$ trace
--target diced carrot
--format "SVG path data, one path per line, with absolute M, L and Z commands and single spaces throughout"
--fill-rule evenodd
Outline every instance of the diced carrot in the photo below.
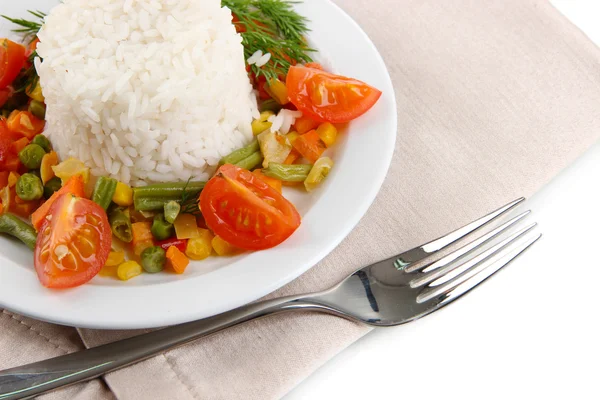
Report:
M 84 183 L 81 175 L 75 175 L 64 184 L 61 189 L 56 192 L 31 215 L 32 224 L 36 230 L 39 230 L 52 205 L 61 194 L 70 193 L 79 197 L 84 197 Z
M 41 162 L 40 171 L 40 176 L 43 184 L 45 184 L 51 179 L 55 176 L 54 169 L 53 171 L 52 167 L 58 165 L 58 156 L 55 151 L 51 151 L 51 152 L 44 155 Z
M 294 126 L 296 131 L 301 135 L 306 133 L 312 130 L 317 128 L 319 124 L 319 122 L 318 122 L 306 117 L 303 117 L 296 119 Z
M 11 157 L 5 161 L 4 168 L 4 170 L 13 172 L 17 172 L 20 168 L 21 167 L 21 163 L 18 157 L 14 156 L 16 157 Z
M 35 136 L 43 131 L 45 125 L 45 121 L 39 119 L 32 114 L 28 111 L 19 111 L 15 113 L 11 113 L 7 121 L 7 125 L 8 129 L 15 133 L 19 133 L 27 138 L 31 139 Z
M 19 139 L 12 143 L 12 149 L 14 153 L 14 154 L 18 155 L 30 142 L 30 141 L 27 137 L 23 137 Z
M 286 159 L 287 160 L 284 160 L 283 164 L 289 165 L 294 164 L 295 161 L 299 158 L 300 158 L 300 154 L 294 149 L 292 149 L 292 150 Z
M 137 222 L 132 224 L 132 237 L 133 235 L 132 246 L 135 248 L 137 244 L 148 241 L 153 242 L 153 236 L 151 232 L 151 228 L 152 224 L 151 222 Z
M 10 187 L 6 186 L 0 192 L 0 201 L 3 207 L 3 212 L 9 212 L 24 218 L 28 218 L 32 213 L 39 205 L 39 201 L 23 201 L 16 195 L 16 191 L 14 187 Z
M 166 253 L 167 264 L 175 273 L 180 274 L 184 273 L 186 269 L 189 264 L 189 260 L 185 254 L 180 251 L 176 246 L 170 246 Z
M 8 180 L 9 172 L 7 171 L 0 171 L 0 189 L 1 189 L 8 185 Z
M 263 174 L 261 169 L 258 169 L 251 172 L 255 175 L 260 179 L 276 190 L 280 193 L 282 192 L 282 181 L 267 176 Z
M 293 146 L 301 155 L 312 163 L 316 162 L 327 148 L 320 138 L 316 130 L 314 129 L 300 136 L 294 141 Z

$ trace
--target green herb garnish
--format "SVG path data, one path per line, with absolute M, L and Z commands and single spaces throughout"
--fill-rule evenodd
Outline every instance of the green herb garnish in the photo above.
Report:
M 283 0 L 222 0 L 222 5 L 228 7 L 237 19 L 234 23 L 241 35 L 246 60 L 259 50 L 264 53 L 271 52 L 271 60 L 261 68 L 251 64 L 251 69 L 256 77 L 263 76 L 268 80 L 277 79 L 279 75 L 286 75 L 291 65 L 293 60 L 299 63 L 305 63 L 313 61 L 309 54 L 315 50 L 308 47 L 304 37 L 309 31 L 306 18 L 298 14 L 292 7 L 297 1 Z

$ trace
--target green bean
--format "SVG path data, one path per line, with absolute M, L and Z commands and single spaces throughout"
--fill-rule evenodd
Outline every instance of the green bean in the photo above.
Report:
M 45 199 L 49 199 L 54 193 L 61 189 L 62 185 L 62 183 L 61 179 L 57 177 L 54 177 L 48 181 L 44 186 L 44 197 Z
M 24 149 L 19 152 L 18 156 L 22 164 L 30 170 L 39 168 L 43 157 L 46 153 L 42 147 L 36 144 L 28 144 Z
M 262 154 L 259 150 L 248 157 L 234 164 L 237 166 L 245 169 L 250 170 L 254 169 L 260 165 L 261 165 L 264 159 Z
M 129 211 L 127 208 L 117 207 L 110 212 L 109 221 L 113 235 L 122 241 L 126 243 L 130 243 L 133 239 L 132 230 L 132 226 Z
M 156 273 L 162 271 L 164 268 L 166 260 L 166 253 L 164 249 L 159 246 L 153 246 L 145 249 L 141 254 L 141 260 L 142 266 L 146 272 L 151 273 Z
M 11 214 L 6 213 L 1 215 L 0 216 L 0 233 L 6 233 L 20 240 L 31 249 L 34 249 L 37 238 L 37 234 L 33 227 L 27 224 L 17 217 Z
M 145 186 L 141 187 L 133 188 L 134 194 L 134 200 L 137 198 L 162 198 L 181 199 L 184 194 L 195 195 L 199 193 L 205 186 L 206 182 L 181 182 L 179 183 L 164 183 Z M 160 209 L 162 209 L 161 205 Z
M 42 134 L 39 134 L 35 136 L 31 142 L 32 144 L 36 144 L 43 148 L 47 154 L 49 152 L 53 149 L 52 148 L 51 144 L 48 138 Z
M 259 108 L 260 112 L 268 111 L 272 111 L 277 114 L 283 107 L 283 106 L 273 99 L 267 99 L 260 104 Z
M 182 198 L 162 197 L 138 197 L 134 196 L 134 206 L 135 210 L 140 211 L 163 211 L 166 204 L 171 201 L 180 201 Z
M 110 205 L 118 183 L 116 179 L 111 178 L 102 176 L 97 181 L 93 192 L 92 199 L 94 202 L 98 204 L 106 211 Z
M 260 147 L 257 139 L 254 139 L 251 143 L 244 147 L 235 151 L 224 157 L 220 160 L 219 165 L 230 164 L 236 164 L 252 155 L 256 152 L 260 150 Z
M 46 106 L 41 102 L 34 100 L 32 100 L 29 105 L 29 106 L 28 110 L 36 117 L 43 120 L 45 119 L 46 110 Z
M 153 223 L 151 227 L 151 232 L 155 239 L 160 240 L 165 240 L 173 236 L 175 231 L 174 230 L 174 225 L 166 221 L 163 214 L 156 214 L 153 220 Z
M 312 168 L 312 165 L 301 164 L 293 165 L 289 165 L 274 163 L 270 162 L 268 167 L 262 170 L 262 173 L 267 176 L 273 178 L 283 181 L 288 182 L 303 182 L 307 178 L 309 173 Z
M 41 181 L 39 177 L 32 173 L 25 173 L 18 178 L 16 185 L 16 193 L 19 198 L 26 201 L 38 200 L 42 198 L 44 192 L 44 188 Z
M 181 210 L 181 205 L 176 201 L 172 200 L 164 204 L 164 212 L 165 220 L 170 223 L 173 224 L 175 221 Z

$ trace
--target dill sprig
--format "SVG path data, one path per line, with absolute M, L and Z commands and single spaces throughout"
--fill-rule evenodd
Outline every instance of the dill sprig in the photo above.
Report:
M 251 69 L 256 77 L 263 76 L 269 81 L 276 78 L 280 75 L 285 75 L 292 64 L 292 60 L 301 63 L 311 62 L 310 53 L 316 51 L 308 46 L 303 36 L 309 32 L 306 18 L 298 14 L 292 7 L 297 1 L 283 0 L 222 0 L 222 5 L 228 7 L 237 18 L 236 25 L 242 37 L 245 58 L 247 59 L 260 49 L 264 53 L 271 52 L 271 59 L 267 64 L 261 67 L 251 64 Z
M 187 181 L 184 187 L 183 192 L 181 198 L 179 202 L 181 205 L 181 209 L 180 213 L 191 214 L 195 216 L 202 216 L 198 204 L 198 192 L 187 189 L 189 184 L 192 180 L 191 176 Z
M 32 42 L 35 38 L 35 37 L 41 28 L 43 23 L 43 18 L 47 15 L 40 11 L 36 11 L 28 10 L 28 13 L 40 20 L 38 21 L 32 21 L 21 18 L 11 18 L 2 14 L 1 17 L 21 27 L 13 30 L 13 32 L 23 34 L 27 38 L 29 37 Z

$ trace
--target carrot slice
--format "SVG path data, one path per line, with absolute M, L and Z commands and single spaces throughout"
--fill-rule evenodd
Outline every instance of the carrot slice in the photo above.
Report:
M 180 251 L 177 247 L 171 245 L 168 249 L 166 253 L 167 263 L 173 270 L 175 273 L 180 274 L 184 273 L 186 269 L 189 264 L 189 260 L 185 254 Z
M 316 130 L 313 129 L 307 133 L 299 136 L 294 142 L 293 146 L 301 155 L 312 163 L 314 163 L 318 160 L 325 150 L 326 148 L 325 144 L 321 140 Z

